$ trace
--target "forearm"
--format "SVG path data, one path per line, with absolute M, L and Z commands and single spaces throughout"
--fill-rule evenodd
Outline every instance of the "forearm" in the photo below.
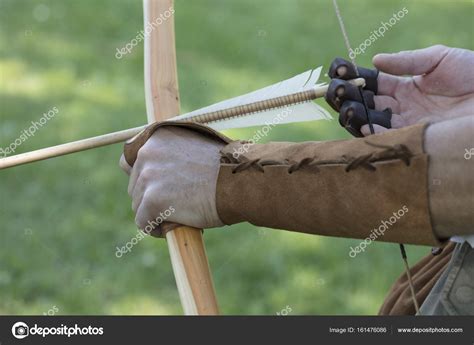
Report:
M 465 158 L 466 151 L 474 147 L 474 116 L 469 116 L 436 123 L 429 126 L 425 134 L 425 149 L 429 156 L 429 194 L 431 217 L 435 233 L 441 238 L 448 238 L 455 235 L 465 235 L 474 233 L 474 156 L 471 160 Z
M 391 242 L 435 245 L 439 244 L 432 230 L 428 203 L 428 157 L 423 149 L 424 125 L 418 125 L 370 137 L 341 141 L 294 143 L 273 143 L 261 145 L 249 145 L 241 156 L 232 155 L 233 152 L 242 152 L 240 142 L 231 143 L 223 149 L 224 157 L 220 169 L 217 185 L 217 206 L 220 219 L 227 224 L 248 221 L 257 225 L 323 235 L 354 238 L 368 238 Z

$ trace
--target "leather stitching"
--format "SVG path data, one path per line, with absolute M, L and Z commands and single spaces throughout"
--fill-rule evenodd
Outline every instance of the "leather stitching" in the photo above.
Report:
M 398 144 L 391 146 L 373 143 L 365 139 L 366 144 L 373 147 L 383 149 L 382 151 L 377 151 L 356 157 L 350 157 L 343 155 L 341 159 L 331 160 L 317 160 L 317 156 L 304 158 L 298 162 L 287 160 L 263 160 L 259 158 L 250 160 L 243 156 L 236 158 L 230 153 L 221 153 L 221 163 L 232 164 L 236 164 L 232 171 L 233 174 L 241 172 L 250 169 L 255 169 L 260 172 L 265 173 L 264 166 L 273 165 L 279 165 L 288 166 L 287 172 L 291 174 L 296 171 L 301 170 L 309 170 L 315 172 L 319 172 L 319 166 L 326 165 L 335 165 L 340 164 L 346 166 L 345 171 L 349 172 L 360 167 L 372 171 L 377 171 L 374 163 L 398 159 L 405 163 L 408 167 L 414 155 L 406 145 Z

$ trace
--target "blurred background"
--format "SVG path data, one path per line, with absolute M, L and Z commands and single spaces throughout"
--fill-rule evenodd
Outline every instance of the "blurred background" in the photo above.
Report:
M 145 238 L 119 259 L 115 247 L 124 245 L 137 233 L 126 187 L 129 180 L 117 166 L 122 146 L 116 145 L 6 170 L 0 172 L 0 314 L 180 314 L 181 310 L 166 243 L 154 238 Z M 23 131 L 55 106 L 59 113 L 16 149 L 18 153 L 140 125 L 146 121 L 143 80 L 143 43 L 138 44 L 132 52 L 117 60 L 116 51 L 132 39 L 143 26 L 141 1 L 123 0 L 0 0 L 0 147 L 4 148 L 20 136 Z M 349 247 L 359 244 L 358 240 L 328 238 L 254 227 L 249 224 L 205 231 L 205 241 L 222 314 L 328 314 L 376 314 L 391 284 L 404 270 L 397 245 L 376 242 L 355 258 L 348 257 Z M 175 9 L 179 79 L 183 111 L 188 111 L 277 82 L 319 65 L 326 69 L 335 56 L 348 57 L 330 0 L 234 0 L 176 0 Z M 420 48 L 437 44 L 473 49 L 473 1 L 343 1 L 339 1 L 353 47 L 358 46 L 376 29 L 404 7 L 409 12 L 356 59 L 359 65 L 370 66 L 373 54 Z M 266 141 L 341 140 L 350 136 L 334 120 L 281 126 L 271 131 Z M 430 248 L 409 246 L 408 253 L 411 265 L 429 252 Z M 251 138 L 256 128 L 226 132 L 234 138 Z

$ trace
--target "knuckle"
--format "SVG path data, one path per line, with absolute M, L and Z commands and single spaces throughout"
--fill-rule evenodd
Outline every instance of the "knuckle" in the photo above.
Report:
M 439 50 L 444 50 L 448 48 L 446 45 L 440 44 L 436 44 L 434 47 Z
M 151 191 L 149 188 L 144 191 L 141 205 L 142 207 L 149 208 L 152 203 L 153 192 L 152 194 Z
M 160 209 L 160 208 L 165 202 L 164 198 L 160 197 L 164 193 L 160 193 L 159 187 L 154 187 L 152 188 L 147 188 L 144 193 L 140 207 L 141 207 L 145 208 L 143 209 L 149 211 L 156 209 Z
M 145 167 L 140 174 L 139 178 L 141 182 L 147 184 L 153 181 L 156 177 L 156 173 L 154 169 L 149 167 Z

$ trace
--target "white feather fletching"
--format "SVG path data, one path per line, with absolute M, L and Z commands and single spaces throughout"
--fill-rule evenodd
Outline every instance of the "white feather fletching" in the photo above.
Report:
M 265 125 L 266 124 L 279 124 L 319 120 L 325 119 L 328 120 L 332 119 L 331 115 L 323 108 L 312 101 L 309 101 L 279 108 L 275 108 L 260 112 L 237 116 L 229 119 L 221 120 L 207 123 L 207 125 L 217 130 Z M 252 103 L 304 91 L 324 85 L 324 83 L 320 84 L 316 84 L 319 78 L 323 66 L 321 66 L 313 70 L 309 70 L 293 77 L 250 93 L 233 98 L 175 117 L 169 120 L 184 120 L 193 116 Z

